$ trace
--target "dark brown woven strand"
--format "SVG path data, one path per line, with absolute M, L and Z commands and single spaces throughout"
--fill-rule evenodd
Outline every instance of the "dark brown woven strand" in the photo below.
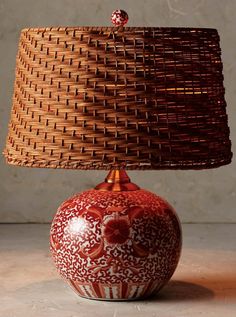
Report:
M 212 29 L 178 28 L 154 28 L 73 27 L 69 28 L 43 28 L 22 30 L 20 39 L 16 70 L 16 77 L 12 111 L 7 145 L 4 153 L 9 164 L 37 167 L 69 168 L 78 169 L 108 169 L 112 168 L 143 169 L 188 169 L 211 168 L 230 163 L 232 154 L 226 115 L 222 70 L 218 32 Z

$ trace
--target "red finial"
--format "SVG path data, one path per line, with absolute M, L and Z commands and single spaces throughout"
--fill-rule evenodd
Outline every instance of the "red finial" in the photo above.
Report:
M 113 11 L 113 12 L 111 16 L 111 22 L 116 26 L 124 26 L 128 21 L 128 14 L 123 10 L 118 9 L 118 10 Z

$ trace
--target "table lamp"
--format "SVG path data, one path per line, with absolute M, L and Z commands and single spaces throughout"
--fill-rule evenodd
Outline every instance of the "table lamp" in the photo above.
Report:
M 6 148 L 4 153 L 8 163 L 13 165 L 43 168 L 110 170 L 106 180 L 94 188 L 75 195 L 60 206 L 52 222 L 50 238 L 51 251 L 57 268 L 61 275 L 81 297 L 111 300 L 128 300 L 146 297 L 159 291 L 170 279 L 176 268 L 181 253 L 181 228 L 177 215 L 169 203 L 162 198 L 132 183 L 125 170 L 201 169 L 214 168 L 230 163 L 232 157 L 224 94 L 221 55 L 217 30 L 208 28 L 134 27 L 124 26 L 128 19 L 128 14 L 121 10 L 115 10 L 112 15 L 113 27 L 59 27 L 22 29 L 16 64 L 16 75 L 12 109 Z

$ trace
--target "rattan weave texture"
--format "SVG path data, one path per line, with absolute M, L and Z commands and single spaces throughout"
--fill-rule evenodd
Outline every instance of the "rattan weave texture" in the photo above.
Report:
M 141 169 L 194 169 L 215 167 L 229 163 L 232 157 L 224 94 L 221 56 L 218 32 L 213 29 L 181 28 L 95 27 L 71 27 L 67 28 L 48 28 L 24 29 L 21 33 L 16 68 L 16 75 L 12 111 L 6 148 L 4 152 L 9 164 L 37 167 L 43 167 L 85 169 L 108 169 L 112 168 Z

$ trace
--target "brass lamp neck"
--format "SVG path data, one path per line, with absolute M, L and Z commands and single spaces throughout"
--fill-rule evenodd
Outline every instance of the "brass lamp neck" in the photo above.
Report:
M 109 191 L 132 191 L 140 189 L 137 185 L 131 182 L 130 179 L 125 170 L 111 170 L 105 179 L 105 181 L 99 184 L 95 187 L 96 190 Z

